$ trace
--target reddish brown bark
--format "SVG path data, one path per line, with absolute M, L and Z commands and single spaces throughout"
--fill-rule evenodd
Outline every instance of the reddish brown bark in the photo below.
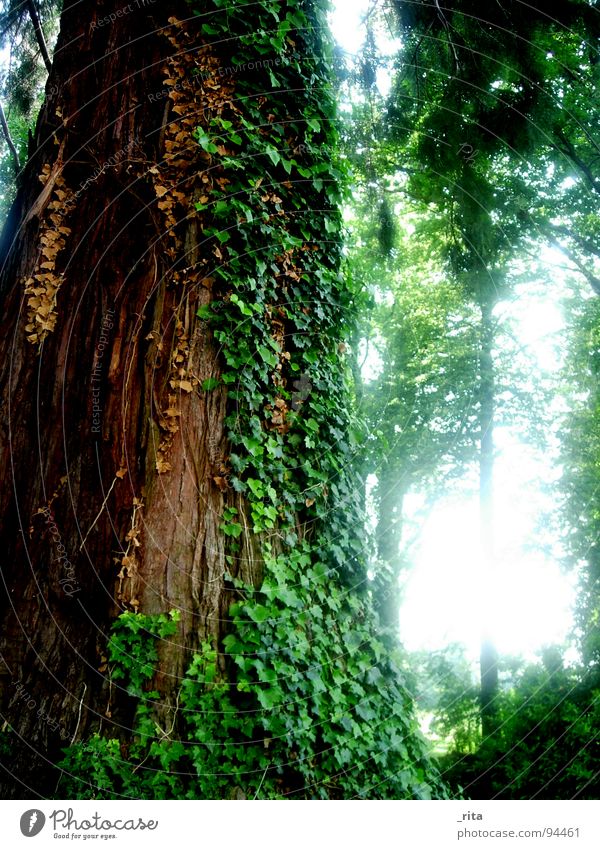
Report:
M 46 101 L 37 125 L 34 146 L 4 240 L 0 295 L 5 311 L 0 357 L 1 421 L 0 565 L 2 573 L 0 707 L 3 721 L 16 732 L 11 761 L 3 762 L 2 795 L 23 797 L 53 792 L 50 763 L 63 745 L 99 727 L 126 734 L 131 720 L 117 689 L 108 687 L 103 658 L 108 627 L 119 611 L 128 607 L 151 613 L 178 607 L 182 612 L 179 634 L 161 652 L 160 690 L 169 703 L 190 654 L 200 640 L 219 634 L 226 613 L 224 541 L 219 529 L 224 500 L 232 498 L 217 485 L 226 451 L 223 429 L 226 398 L 222 389 L 203 393 L 199 383 L 218 372 L 218 351 L 208 327 L 194 317 L 199 304 L 210 301 L 212 249 L 204 243 L 193 201 L 209 190 L 216 173 L 189 133 L 231 93 L 186 85 L 192 65 L 207 71 L 217 61 L 200 45 L 193 21 L 162 31 L 171 16 L 190 18 L 184 2 L 148 3 L 105 24 L 101 21 L 124 6 L 121 2 L 66 2 Z M 259 567 L 247 545 L 237 568 L 246 580 L 256 579 Z

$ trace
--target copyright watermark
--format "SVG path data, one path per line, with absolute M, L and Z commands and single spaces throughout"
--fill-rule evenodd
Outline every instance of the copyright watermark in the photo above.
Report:
M 159 0 L 133 0 L 133 2 L 90 24 L 90 29 L 93 31 L 112 24 L 116 22 L 117 20 L 135 12 L 155 5 Z

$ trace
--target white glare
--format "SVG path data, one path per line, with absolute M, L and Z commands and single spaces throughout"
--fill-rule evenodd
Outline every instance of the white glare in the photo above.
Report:
M 356 54 L 362 46 L 365 38 L 364 18 L 370 6 L 369 0 L 335 0 L 330 15 L 330 25 L 335 38 L 342 49 L 352 54 Z

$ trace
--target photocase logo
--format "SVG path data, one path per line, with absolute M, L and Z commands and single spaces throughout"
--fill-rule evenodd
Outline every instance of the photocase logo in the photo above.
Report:
M 20 821 L 20 828 L 23 835 L 29 837 L 33 837 L 38 835 L 45 825 L 46 817 L 42 811 L 38 809 L 31 809 L 22 814 Z

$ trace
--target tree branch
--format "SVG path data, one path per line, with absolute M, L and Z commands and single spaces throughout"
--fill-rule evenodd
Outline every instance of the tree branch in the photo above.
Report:
M 37 10 L 35 3 L 35 0 L 26 0 L 26 3 L 33 26 L 40 51 L 48 73 L 50 73 L 52 66 Z
M 576 233 L 564 224 L 557 225 L 547 222 L 545 226 L 577 243 L 581 249 L 588 253 L 600 258 L 600 247 L 595 244 L 590 240 L 583 237 Z
M 447 34 L 449 44 L 451 48 L 455 65 L 455 74 L 457 75 L 460 69 L 460 64 L 455 45 L 452 39 L 452 29 L 445 16 L 441 8 L 438 0 L 434 0 L 438 15 Z
M 574 264 L 590 285 L 596 295 L 600 295 L 600 279 L 582 263 L 575 253 L 567 248 L 555 238 L 551 238 L 551 243 L 567 256 L 568 259 Z
M 556 136 L 560 143 L 555 145 L 557 149 L 571 161 L 579 170 L 582 173 L 591 189 L 600 194 L 600 184 L 587 164 L 579 157 L 573 144 L 562 131 L 557 131 Z
M 6 141 L 10 151 L 16 176 L 19 174 L 21 168 L 19 159 L 18 152 L 10 134 L 3 107 L 0 102 L 0 123 Z

